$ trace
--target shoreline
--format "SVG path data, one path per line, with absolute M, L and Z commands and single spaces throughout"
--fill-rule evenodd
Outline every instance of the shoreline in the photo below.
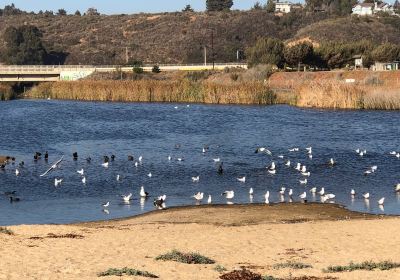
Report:
M 328 204 L 295 204 L 257 205 L 227 205 L 183 207 L 170 208 L 164 211 L 155 211 L 131 218 L 106 221 L 64 225 L 24 225 L 7 227 L 13 234 L 0 233 L 0 252 L 3 258 L 0 267 L 4 279 L 99 279 L 98 274 L 112 268 L 121 268 L 125 267 L 151 272 L 163 279 L 218 279 L 222 274 L 238 269 L 245 268 L 261 275 L 269 275 L 282 279 L 395 279 L 400 269 L 326 273 L 322 270 L 331 265 L 345 265 L 352 261 L 356 262 L 389 260 L 399 263 L 400 237 L 398 233 L 398 225 L 400 217 L 377 216 L 349 211 L 338 205 Z M 183 264 L 170 261 L 157 261 L 155 257 L 177 249 L 183 252 L 197 252 L 214 260 L 216 264 L 206 265 Z M 276 265 L 294 262 L 306 264 L 310 267 L 296 269 L 288 267 L 276 268 Z M 220 273 L 215 269 L 218 264 L 227 270 Z M 106 279 L 122 279 L 114 276 Z M 24 265 L 15 265 L 15 260 Z M 133 277 L 128 279 L 146 279 Z

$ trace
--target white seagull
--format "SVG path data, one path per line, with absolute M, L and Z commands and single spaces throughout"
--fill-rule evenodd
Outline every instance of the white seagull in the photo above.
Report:
M 58 167 L 58 166 L 63 160 L 64 156 L 62 156 L 61 159 L 56 162 L 44 173 L 40 175 L 40 177 L 44 177 L 45 176 L 50 172 Z
M 221 194 L 223 195 L 228 199 L 232 199 L 234 196 L 234 191 L 233 190 L 231 191 L 226 191 L 223 193 Z
M 329 165 L 334 166 L 336 163 L 334 159 L 332 157 L 329 162 Z
M 140 161 L 138 162 L 142 162 L 143 158 L 142 156 L 139 156 L 138 160 Z
M 105 168 L 108 168 L 109 164 L 109 162 L 105 162 L 103 164 L 102 162 L 102 166 Z
M 245 176 L 237 178 L 238 181 L 244 183 L 246 182 L 246 177 Z
M 210 194 L 208 197 L 207 203 L 210 204 L 212 203 L 212 198 Z
M 214 158 L 213 161 L 216 162 L 220 162 L 220 158 Z
M 80 169 L 82 170 L 79 170 L 76 172 L 82 176 L 84 175 L 84 169 Z
M 300 184 L 304 185 L 308 183 L 308 181 L 306 177 L 304 180 L 299 180 Z
M 284 164 L 288 167 L 290 167 L 291 163 L 291 161 L 289 160 Z
M 249 195 L 253 195 L 254 192 L 252 187 L 251 189 L 250 187 L 249 191 Z
M 20 172 L 17 168 L 15 171 L 16 176 L 19 176 Z
M 141 186 L 140 195 L 142 198 L 148 197 L 149 195 L 148 191 L 147 193 L 146 191 L 145 193 L 144 186 Z
M 264 196 L 265 200 L 265 203 L 268 204 L 269 204 L 269 198 L 270 194 L 269 191 L 267 191 Z
M 191 178 L 193 182 L 199 182 L 200 177 L 198 175 L 197 177 L 193 177 Z
M 301 175 L 303 176 L 310 177 L 311 173 L 309 172 L 302 172 Z
M 370 198 L 370 194 L 369 193 L 365 193 L 361 195 L 365 198 L 363 199 L 369 199 Z
M 261 148 L 257 148 L 255 152 L 255 153 L 259 153 L 264 152 L 269 155 L 273 154 L 271 152 L 271 151 L 264 147 L 259 147 Z
M 400 183 L 398 183 L 395 187 L 395 192 L 400 192 Z
M 353 189 L 351 189 L 351 192 L 350 192 L 352 196 L 355 196 L 356 195 L 356 191 Z
M 295 168 L 298 172 L 299 171 L 301 170 L 301 164 L 299 163 L 298 162 Z
M 322 197 L 325 193 L 325 189 L 323 186 L 319 192 L 319 193 Z
M 122 197 L 124 201 L 125 202 L 129 202 L 131 200 L 132 194 L 132 193 L 127 194 L 129 195 L 122 195 Z
M 289 192 L 288 193 L 289 197 L 292 197 L 293 193 L 293 189 L 289 189 Z
M 383 206 L 384 205 L 385 197 L 382 197 L 378 202 L 379 205 Z
M 191 197 L 195 198 L 197 201 L 201 201 L 203 199 L 204 193 L 199 192 Z
M 107 202 L 101 205 L 105 208 L 107 208 L 110 204 L 109 200 L 108 202 Z
M 116 180 L 119 181 L 121 180 L 121 176 L 118 174 L 117 173 Z
M 307 196 L 307 194 L 308 193 L 304 192 L 303 193 L 299 195 L 299 198 L 303 200 L 305 200 Z
M 63 179 L 59 179 L 55 178 L 55 187 L 56 187 L 62 183 Z
M 279 190 L 280 195 L 284 195 L 286 190 L 286 188 L 285 187 L 281 187 L 280 192 Z
M 147 175 L 150 179 L 152 177 L 152 173 L 151 172 Z
M 317 188 L 315 187 L 314 187 L 310 189 L 310 191 L 313 195 L 314 194 L 317 192 Z
M 82 179 L 82 183 L 85 184 L 86 184 L 86 177 L 83 177 Z

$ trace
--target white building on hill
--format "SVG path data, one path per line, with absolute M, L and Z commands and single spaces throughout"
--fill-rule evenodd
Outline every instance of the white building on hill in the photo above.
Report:
M 354 6 L 353 5 L 352 12 L 353 14 L 363 16 L 367 16 L 372 15 L 379 12 L 386 12 L 390 14 L 394 14 L 394 10 L 393 6 L 389 4 L 384 2 L 379 4 L 377 2 L 373 3 L 359 3 Z
M 293 5 L 293 3 L 286 1 L 282 2 L 278 2 L 280 1 L 278 0 L 275 3 L 275 12 L 278 13 L 290 13 Z

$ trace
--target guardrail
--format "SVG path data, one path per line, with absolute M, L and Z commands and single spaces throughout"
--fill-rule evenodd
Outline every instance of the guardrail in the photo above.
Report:
M 63 70 L 70 70 L 74 71 L 85 70 L 108 69 L 133 68 L 133 65 L 0 65 L 0 72 L 23 72 L 25 71 L 30 72 L 34 71 L 41 72 L 51 72 Z M 212 64 L 160 64 L 146 64 L 141 67 L 147 68 L 156 65 L 160 67 L 211 67 Z M 215 63 L 214 65 L 218 67 L 224 66 L 229 67 L 245 67 L 248 65 L 244 63 Z

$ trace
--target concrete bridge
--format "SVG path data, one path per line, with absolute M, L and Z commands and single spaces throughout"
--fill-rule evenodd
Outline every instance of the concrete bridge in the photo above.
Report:
M 133 72 L 133 66 L 117 66 L 113 65 L 109 66 L 72 65 L 9 65 L 0 65 L 0 82 L 28 82 L 51 81 L 75 81 L 86 77 L 96 72 L 115 72 L 119 71 L 126 72 Z M 238 63 L 225 63 L 223 64 L 217 63 L 213 66 L 212 64 L 203 65 L 205 64 L 181 65 L 159 65 L 160 71 L 196 71 L 211 70 L 214 68 L 215 70 L 223 70 L 226 68 L 234 68 L 238 67 L 247 69 L 247 65 Z M 142 70 L 149 72 L 152 70 L 153 66 L 145 65 Z

